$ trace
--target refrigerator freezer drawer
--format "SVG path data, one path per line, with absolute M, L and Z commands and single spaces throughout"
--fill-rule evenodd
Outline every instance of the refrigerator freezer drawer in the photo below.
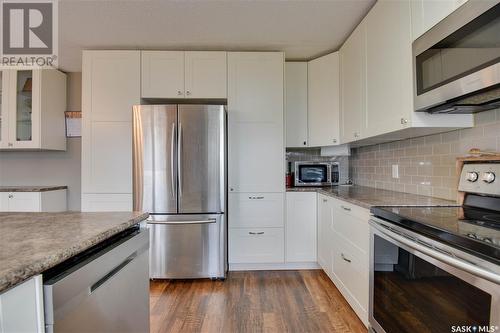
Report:
M 150 232 L 150 277 L 159 279 L 192 278 L 225 278 L 226 264 L 226 254 L 225 241 L 226 235 L 225 216 L 221 213 L 211 215 L 154 215 L 147 221 Z

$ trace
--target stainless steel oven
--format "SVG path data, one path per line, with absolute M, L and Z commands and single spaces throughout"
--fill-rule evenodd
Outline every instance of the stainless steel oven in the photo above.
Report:
M 302 161 L 300 162 L 295 162 L 294 167 L 294 186 L 329 186 L 339 184 L 339 162 L 308 162 Z
M 431 239 L 374 216 L 370 222 L 371 253 L 370 258 L 370 298 L 369 321 L 372 329 L 378 333 L 431 332 L 497 332 L 500 325 L 500 271 L 499 266 L 470 254 Z
M 413 54 L 415 97 L 415 111 L 426 111 L 432 113 L 472 113 L 500 107 L 500 4 L 498 0 L 483 0 L 467 2 L 413 42 Z

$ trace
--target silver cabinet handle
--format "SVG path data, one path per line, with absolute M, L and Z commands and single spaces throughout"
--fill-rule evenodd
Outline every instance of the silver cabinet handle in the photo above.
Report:
M 8 197 L 10 199 L 12 199 L 14 197 L 13 194 L 9 194 Z
M 187 95 L 191 95 L 191 93 L 188 89 L 186 92 Z
M 249 196 L 248 198 L 252 200 L 259 200 L 264 199 L 264 196 Z
M 351 259 L 346 258 L 344 254 L 342 253 L 341 252 L 341 256 L 343 260 L 349 263 L 351 263 Z
M 333 144 L 334 143 L 337 143 L 337 139 L 332 139 Z
M 13 143 L 10 143 L 9 141 L 8 145 L 9 147 L 13 147 Z
M 168 225 L 176 225 L 195 224 L 205 224 L 216 223 L 216 219 L 215 218 L 213 219 L 200 220 L 180 221 L 163 221 L 147 220 L 147 224 L 151 224 Z
M 234 191 L 234 187 L 233 189 L 231 186 L 230 191 Z
M 263 235 L 264 234 L 263 230 L 262 232 L 249 232 L 250 235 Z
M 182 95 L 183 95 L 182 91 L 180 90 L 178 90 L 177 95 L 181 96 Z
M 327 199 L 323 199 L 323 203 L 324 201 L 325 203 L 329 201 Z
M 355 132 L 354 135 L 355 138 L 359 137 L 359 133 Z
M 176 188 L 177 184 L 175 177 L 175 149 L 175 138 L 176 126 L 175 121 L 172 125 L 171 146 L 171 182 L 173 191 L 172 192 L 172 197 L 175 199 L 176 194 L 177 190 Z
M 344 205 L 340 205 L 342 206 L 340 207 L 346 211 L 351 211 L 351 208 L 343 206 Z
M 403 125 L 408 123 L 408 120 L 404 118 L 401 118 L 401 124 L 403 124 Z
M 178 133 L 178 159 L 177 164 L 178 162 L 178 168 L 177 172 L 178 176 L 178 192 L 179 198 L 182 197 L 182 142 L 183 144 L 182 137 L 182 124 L 183 123 L 179 122 Z

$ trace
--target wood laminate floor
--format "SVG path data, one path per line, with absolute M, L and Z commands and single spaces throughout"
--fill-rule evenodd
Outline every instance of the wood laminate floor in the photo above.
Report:
M 251 332 L 367 332 L 365 327 L 336 288 L 322 270 L 307 270 L 305 271 L 270 271 L 230 272 L 226 281 L 194 280 L 155 280 L 150 283 L 151 333 L 162 332 L 228 332 L 232 333 Z

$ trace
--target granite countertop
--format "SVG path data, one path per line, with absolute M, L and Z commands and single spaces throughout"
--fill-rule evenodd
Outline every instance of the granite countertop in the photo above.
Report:
M 139 223 L 147 218 L 149 214 L 137 212 L 110 212 L 96 213 L 65 212 L 61 213 L 0 213 L 0 293 L 7 289 L 68 259 L 128 228 Z
M 294 191 L 316 192 L 334 197 L 357 205 L 369 209 L 374 206 L 458 206 L 458 204 L 454 201 L 407 193 L 393 191 L 355 185 L 341 185 L 330 187 L 297 187 L 287 188 L 287 191 L 293 192 Z
M 0 192 L 40 192 L 51 191 L 67 189 L 68 187 L 64 185 L 65 186 L 0 186 Z

